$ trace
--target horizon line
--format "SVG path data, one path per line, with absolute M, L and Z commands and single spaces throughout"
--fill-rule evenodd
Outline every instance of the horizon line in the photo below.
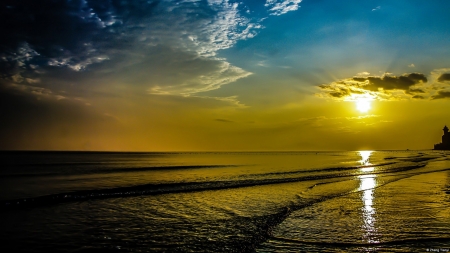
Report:
M 58 152 L 65 153 L 63 152 L 71 153 L 69 152 L 78 153 L 280 153 L 303 152 L 347 152 L 370 151 L 381 151 L 385 152 L 404 151 L 404 152 L 411 151 L 447 151 L 445 150 L 423 149 L 382 149 L 376 150 L 376 149 L 346 150 L 192 150 L 166 151 L 162 150 L 158 151 L 131 151 L 109 150 L 50 150 L 14 149 L 9 150 L 0 150 L 0 152 Z

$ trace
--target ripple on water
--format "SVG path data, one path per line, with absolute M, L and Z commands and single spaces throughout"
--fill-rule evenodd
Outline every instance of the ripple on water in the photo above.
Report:
M 336 250 L 370 252 L 386 251 L 393 252 L 423 252 L 427 249 L 432 248 L 450 249 L 450 213 L 448 196 L 445 191 L 447 181 L 450 176 L 448 171 L 418 175 L 400 180 L 375 188 L 376 182 L 374 178 L 361 178 L 361 191 L 340 197 L 327 200 L 294 212 L 284 221 L 274 229 L 272 238 L 261 245 L 258 251 L 262 252 L 266 251 L 289 252 L 298 250 L 310 252 L 336 252 Z

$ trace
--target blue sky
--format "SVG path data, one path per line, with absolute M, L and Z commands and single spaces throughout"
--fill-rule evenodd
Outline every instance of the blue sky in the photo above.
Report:
M 276 65 L 283 65 L 293 67 L 299 66 L 299 72 L 309 67 L 308 71 L 328 66 L 341 70 L 342 65 L 367 71 L 366 68 L 389 71 L 397 70 L 406 71 L 408 65 L 415 62 L 415 66 L 423 68 L 428 71 L 432 69 L 441 67 L 439 60 L 444 62 L 448 55 L 449 32 L 446 28 L 450 21 L 445 8 L 448 3 L 441 1 L 424 2 L 412 1 L 303 1 L 299 10 L 287 13 L 281 16 L 269 18 L 262 23 L 265 27 L 252 39 L 238 42 L 236 46 L 222 53 L 230 59 L 236 59 L 235 62 L 251 66 L 246 59 L 257 61 L 265 57 L 266 62 Z

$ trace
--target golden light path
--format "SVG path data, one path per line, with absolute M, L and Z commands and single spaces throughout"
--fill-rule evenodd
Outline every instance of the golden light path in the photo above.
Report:
M 376 211 L 373 206 L 374 192 L 374 187 L 376 187 L 376 175 L 359 175 L 360 185 L 359 189 L 362 193 L 361 198 L 364 205 L 362 211 L 362 217 L 364 224 L 362 228 L 365 232 L 364 238 L 370 243 L 380 242 L 374 238 L 374 234 L 375 236 L 377 231 L 375 224 L 376 220 Z M 373 151 L 359 151 L 359 155 L 361 156 L 361 165 L 368 166 L 368 167 L 361 168 L 361 172 L 370 172 L 374 170 L 374 167 L 370 167 L 371 163 L 370 162 L 370 157 Z

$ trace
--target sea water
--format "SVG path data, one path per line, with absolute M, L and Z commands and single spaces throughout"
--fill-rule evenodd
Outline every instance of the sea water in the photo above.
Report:
M 441 151 L 354 151 L 350 152 L 253 152 L 139 153 L 91 152 L 0 152 L 2 167 L 0 171 L 0 213 L 2 248 L 9 252 L 262 252 L 447 252 L 450 248 L 450 153 Z

